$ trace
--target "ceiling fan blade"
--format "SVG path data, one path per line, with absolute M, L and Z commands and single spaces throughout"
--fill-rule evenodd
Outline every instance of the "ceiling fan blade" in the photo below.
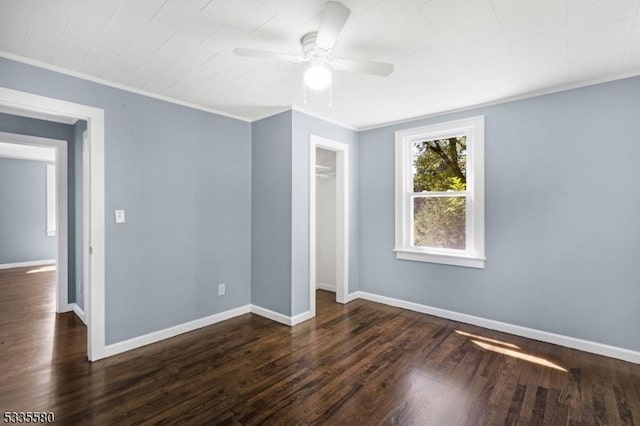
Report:
M 235 48 L 234 53 L 239 56 L 248 57 L 267 59 L 280 60 L 292 62 L 302 62 L 303 60 L 302 56 L 285 53 L 259 50 L 255 49 Z
M 338 2 L 330 1 L 326 3 L 316 40 L 317 46 L 323 49 L 332 49 L 336 42 L 338 37 L 351 13 L 350 9 Z
M 387 63 L 363 60 L 339 58 L 334 60 L 330 63 L 335 69 L 339 70 L 383 76 L 389 76 L 394 70 L 394 65 Z

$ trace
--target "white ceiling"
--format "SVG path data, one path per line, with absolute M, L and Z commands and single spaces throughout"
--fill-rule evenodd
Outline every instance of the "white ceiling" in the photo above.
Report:
M 252 120 L 277 112 L 291 105 L 357 128 L 474 105 L 526 94 L 640 73 L 640 0 L 342 0 L 353 12 L 334 51 L 335 55 L 396 63 L 396 71 L 387 78 L 334 72 L 333 105 L 329 107 L 327 96 L 309 93 L 307 105 L 303 103 L 301 77 L 304 66 L 238 57 L 231 52 L 235 46 L 298 53 L 300 36 L 317 29 L 325 1 L 319 0 L 0 0 L 0 50 L 9 53 L 144 91 Z

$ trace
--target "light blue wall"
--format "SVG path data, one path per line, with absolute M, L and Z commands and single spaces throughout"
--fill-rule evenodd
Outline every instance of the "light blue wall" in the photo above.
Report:
M 288 112 L 250 124 L 145 97 L 0 58 L 0 85 L 105 109 L 106 215 L 107 343 L 113 343 L 252 302 L 285 315 L 295 315 L 308 310 L 308 225 L 309 133 L 351 144 L 352 150 L 352 210 L 350 291 L 360 290 L 640 351 L 640 292 L 634 263 L 640 252 L 640 228 L 636 221 L 640 195 L 634 188 L 640 177 L 640 144 L 636 135 L 640 108 L 640 77 L 357 133 L 296 112 Z M 394 255 L 394 130 L 478 115 L 486 115 L 486 268 L 482 270 L 397 260 Z M 113 210 L 126 209 L 127 224 L 114 225 Z M 217 297 L 217 283 L 227 282 L 227 296 Z
M 293 111 L 292 132 L 292 160 L 291 164 L 292 176 L 292 269 L 291 273 L 292 299 L 292 315 L 296 315 L 309 310 L 309 186 L 310 167 L 309 160 L 310 134 L 348 144 L 350 152 L 351 179 L 350 184 L 350 243 L 349 262 L 351 266 L 349 273 L 349 292 L 357 291 L 358 287 L 359 276 L 358 267 L 358 230 L 357 226 L 358 210 L 358 189 L 357 185 L 358 169 L 358 134 L 354 131 L 322 120 L 297 111 Z
M 312 134 L 348 144 L 351 151 L 351 219 L 354 224 L 358 214 L 357 197 L 357 133 L 353 131 L 295 111 L 289 111 L 252 123 L 252 198 L 252 303 L 288 316 L 296 315 L 309 310 L 309 173 L 309 158 L 310 136 Z M 351 240 L 350 255 L 350 292 L 358 289 L 357 227 L 352 225 L 350 236 Z
M 34 261 L 52 259 L 56 258 L 56 238 L 47 236 L 47 204 L 46 181 L 46 162 L 4 158 L 0 158 L 0 264 Z
M 244 122 L 172 104 L 1 58 L 0 63 L 0 86 L 101 108 L 105 111 L 106 301 L 106 342 L 110 344 L 250 303 L 251 156 L 251 124 Z M 113 222 L 113 211 L 125 208 L 127 223 L 118 225 Z M 217 297 L 217 283 L 227 283 L 226 296 Z
M 291 158 L 291 129 L 292 117 L 291 110 L 265 119 L 252 123 L 252 241 L 251 254 L 252 280 L 252 304 L 286 315 L 291 315 L 291 189 L 292 185 Z
M 68 297 L 68 302 L 74 302 L 76 291 L 75 271 L 76 267 L 75 246 L 74 242 L 76 233 L 75 214 L 74 208 L 75 202 L 75 181 L 76 183 L 73 155 L 73 126 L 66 124 L 2 113 L 0 113 L 0 131 L 10 133 L 61 140 L 67 141 L 67 152 L 68 162 L 67 167 L 68 211 Z M 52 244 L 56 245 L 56 237 L 48 237 L 49 240 L 55 240 Z M 0 242 L 0 244 L 14 244 L 11 240 L 7 242 Z M 55 252 L 52 258 L 55 258 Z
M 81 308 L 83 304 L 81 284 L 82 272 L 82 255 L 80 250 L 82 239 L 82 133 L 86 128 L 86 122 L 78 121 L 74 126 L 50 121 L 17 116 L 9 114 L 0 113 L 0 131 L 18 134 L 63 140 L 67 141 L 68 185 L 68 286 L 68 302 L 77 302 Z M 55 241 L 55 237 L 47 237 L 51 240 Z M 76 297 L 77 293 L 81 297 Z
M 637 185 L 640 181 L 638 124 L 640 120 L 640 77 L 620 81 L 367 131 L 360 134 L 359 189 L 360 209 L 360 290 L 546 331 L 640 351 L 640 290 L 637 263 L 640 252 L 640 227 L 638 223 L 640 196 Z M 399 260 L 394 255 L 394 131 L 476 115 L 486 115 L 486 266 L 484 270 Z

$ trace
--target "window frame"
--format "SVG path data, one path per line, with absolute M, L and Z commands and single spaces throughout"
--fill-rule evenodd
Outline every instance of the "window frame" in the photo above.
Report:
M 484 216 L 484 116 L 474 117 L 403 130 L 395 131 L 395 245 L 394 250 L 397 259 L 427 262 L 478 268 L 485 268 Z M 426 198 L 448 196 L 460 196 L 463 192 L 466 199 L 465 250 L 430 247 L 413 246 L 413 200 L 424 193 L 413 193 L 413 144 L 417 142 L 462 135 L 467 134 L 466 182 L 466 191 L 438 192 L 427 193 Z

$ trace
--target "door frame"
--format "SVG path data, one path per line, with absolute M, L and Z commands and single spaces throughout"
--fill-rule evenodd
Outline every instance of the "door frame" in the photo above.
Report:
M 56 221 L 56 248 L 55 261 L 56 265 L 55 276 L 56 312 L 60 313 L 72 311 L 73 307 L 68 300 L 68 189 L 67 185 L 68 179 L 68 158 L 67 141 L 50 138 L 7 132 L 0 132 L 0 141 L 17 145 L 36 146 L 41 146 L 55 149 L 55 160 L 54 164 L 56 169 L 55 175 L 56 189 L 55 203 Z M 22 155 L 14 158 L 37 160 L 33 155 Z
M 90 148 L 88 130 L 83 131 L 82 146 L 82 159 L 83 169 L 82 186 L 83 200 L 82 204 L 83 218 L 83 239 L 82 243 L 83 275 L 82 282 L 83 304 L 83 312 L 89 304 L 88 293 L 88 284 L 91 280 L 90 276 L 91 260 L 90 262 L 91 241 L 90 237 L 91 227 L 91 206 L 90 201 L 91 189 L 90 184 L 91 180 L 90 167 Z M 84 319 L 86 324 L 86 315 Z
M 312 316 L 315 316 L 316 308 L 316 195 L 316 149 L 319 148 L 335 152 L 336 156 L 336 275 L 336 301 L 343 304 L 348 302 L 349 274 L 349 222 L 350 212 L 349 193 L 350 169 L 349 144 L 339 142 L 311 134 L 310 139 L 309 163 L 310 167 L 309 186 L 309 275 L 310 288 L 309 289 L 310 309 Z
M 105 341 L 105 208 L 104 141 L 104 110 L 93 107 L 2 87 L 0 87 L 0 105 L 17 109 L 76 119 L 86 120 L 88 124 L 87 130 L 90 150 L 89 168 L 90 182 L 90 242 L 91 252 L 89 265 L 83 265 L 90 268 L 90 278 L 89 283 L 85 284 L 88 303 L 85 307 L 85 315 L 87 322 L 87 356 L 90 361 L 94 361 L 106 357 Z

